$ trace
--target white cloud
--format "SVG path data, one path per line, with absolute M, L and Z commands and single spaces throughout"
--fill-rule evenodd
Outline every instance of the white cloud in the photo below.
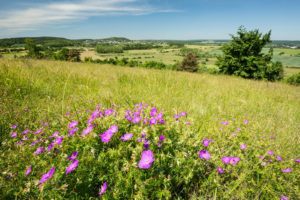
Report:
M 20 32 L 28 30 L 37 30 L 42 25 L 56 24 L 60 24 L 65 23 L 72 20 L 82 20 L 92 16 L 119 15 L 142 15 L 151 13 L 156 12 L 174 12 L 171 10 L 162 10 L 156 9 L 146 4 L 140 3 L 136 0 L 80 0 L 75 2 L 65 2 L 45 4 L 33 4 L 25 8 L 3 12 L 1 10 L 0 19 L 0 35 L 6 35 Z

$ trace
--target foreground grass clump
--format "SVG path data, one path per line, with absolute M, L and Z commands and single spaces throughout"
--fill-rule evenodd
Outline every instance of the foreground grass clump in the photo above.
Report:
M 277 83 L 265 83 L 224 76 L 199 75 L 195 74 L 83 64 L 26 60 L 0 60 L 0 70 L 1 99 L 0 106 L 1 149 L 0 162 L 0 196 L 5 199 L 22 198 L 79 198 L 84 199 L 102 197 L 108 199 L 167 199 L 195 199 L 199 198 L 236 199 L 279 199 L 284 196 L 297 200 L 299 192 L 299 156 L 299 88 Z

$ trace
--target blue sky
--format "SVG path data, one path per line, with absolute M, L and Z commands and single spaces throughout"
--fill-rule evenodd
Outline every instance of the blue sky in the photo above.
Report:
M 269 30 L 272 30 L 272 40 L 300 40 L 300 0 L 71 0 L 45 0 L 41 1 L 35 0 L 0 0 L 0 38 L 35 36 L 53 36 L 64 37 L 72 39 L 83 38 L 102 38 L 116 36 L 126 37 L 132 39 L 230 39 L 229 34 L 234 33 L 240 25 L 244 25 L 248 29 L 258 29 L 265 33 Z

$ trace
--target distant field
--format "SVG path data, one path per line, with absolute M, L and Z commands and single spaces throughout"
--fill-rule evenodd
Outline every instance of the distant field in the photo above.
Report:
M 127 58 L 131 60 L 135 60 L 143 63 L 147 61 L 153 61 L 162 62 L 166 64 L 173 64 L 177 62 L 182 62 L 183 57 L 179 55 L 180 49 L 159 49 L 137 50 L 128 50 L 123 53 L 101 54 L 96 53 L 93 48 L 85 48 L 85 51 L 81 53 L 81 60 L 84 60 L 85 57 L 91 57 L 94 59 L 106 59 L 118 57 L 119 59 L 123 58 Z M 284 66 L 288 66 L 289 68 L 284 67 L 286 75 L 300 72 L 300 55 L 300 49 L 289 49 L 275 48 L 274 51 L 273 61 L 278 61 L 282 62 Z M 191 48 L 195 48 L 200 49 L 203 53 L 207 52 L 214 57 L 206 59 L 199 59 L 199 64 L 203 66 L 204 65 L 207 67 L 216 67 L 215 63 L 217 60 L 215 56 L 222 55 L 222 51 L 220 50 L 220 46 L 212 46 L 190 45 L 185 45 L 186 47 Z M 8 53 L 0 54 L 5 58 L 12 58 L 16 55 L 18 57 L 26 55 L 26 52 L 19 52 L 17 53 Z M 266 47 L 262 52 L 267 52 L 268 50 Z
M 1 55 L 5 58 L 14 58 L 14 56 L 20 57 L 21 56 L 25 56 L 26 54 L 25 50 L 24 52 L 20 52 L 6 53 L 1 53 L 0 55 Z

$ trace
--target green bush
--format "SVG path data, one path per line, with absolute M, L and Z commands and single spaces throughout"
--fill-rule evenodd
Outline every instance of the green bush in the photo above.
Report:
M 216 64 L 220 67 L 220 72 L 226 74 L 239 76 L 250 79 L 263 79 L 271 81 L 279 80 L 283 78 L 282 73 L 283 69 L 282 64 L 278 63 L 272 63 L 271 60 L 273 55 L 273 51 L 272 47 L 267 54 L 263 54 L 262 50 L 264 46 L 271 42 L 270 38 L 271 34 L 271 31 L 263 36 L 258 30 L 246 31 L 246 28 L 240 27 L 237 32 L 237 36 L 231 35 L 233 40 L 228 43 L 222 47 L 223 54 L 225 55 L 217 57 L 218 59 Z
M 165 69 L 166 67 L 166 65 L 165 64 L 161 62 L 152 61 L 148 61 L 144 63 L 143 66 L 143 67 L 147 68 L 160 69 Z
M 289 84 L 299 86 L 300 84 L 300 73 L 296 73 L 298 74 L 294 74 L 286 78 L 285 81 L 286 82 Z

